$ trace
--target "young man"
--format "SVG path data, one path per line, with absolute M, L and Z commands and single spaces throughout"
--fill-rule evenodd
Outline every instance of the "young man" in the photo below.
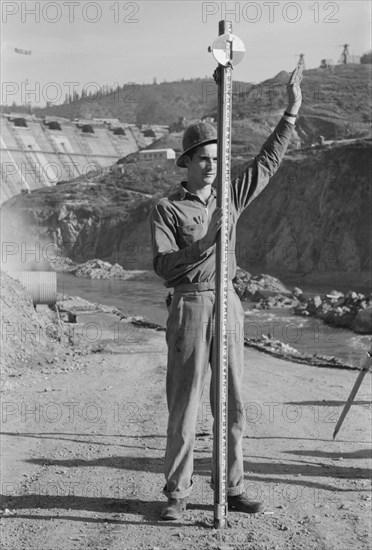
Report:
M 212 414 L 214 410 L 215 360 L 214 323 L 215 295 L 215 242 L 222 218 L 222 209 L 216 207 L 216 191 L 214 187 L 217 165 L 217 136 L 215 128 L 208 123 L 198 122 L 186 128 L 183 138 L 183 152 L 177 160 L 178 166 L 187 168 L 187 178 L 171 196 L 162 199 L 151 209 L 151 223 L 154 271 L 165 280 L 165 286 L 174 290 L 167 323 L 166 339 L 168 347 L 168 359 L 166 385 L 167 401 L 169 415 L 165 461 L 166 484 L 163 491 L 169 500 L 161 514 L 163 520 L 179 520 L 186 508 L 186 502 L 192 488 L 193 454 L 197 414 L 205 377 L 209 364 L 213 370 L 210 394 Z M 242 444 L 244 429 L 244 412 L 241 394 L 244 354 L 244 312 L 231 282 L 236 272 L 235 253 L 231 253 L 228 260 L 229 275 L 228 364 L 228 461 L 227 496 L 229 509 L 249 513 L 258 513 L 262 508 L 262 503 L 249 501 L 244 492 L 244 477 Z M 300 84 L 303 70 L 298 67 L 293 73 L 287 87 L 288 107 L 278 125 L 250 166 L 237 178 L 231 182 L 230 194 L 229 249 L 234 252 L 236 239 L 236 223 L 241 213 L 264 188 L 278 168 L 287 148 L 301 102 Z

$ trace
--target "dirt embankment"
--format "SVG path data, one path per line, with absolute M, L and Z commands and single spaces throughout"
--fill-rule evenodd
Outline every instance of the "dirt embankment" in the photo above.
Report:
M 56 314 L 46 307 L 37 312 L 34 307 L 31 296 L 20 283 L 3 272 L 0 272 L 1 292 L 1 366 L 3 375 L 9 372 L 12 368 L 19 369 L 22 373 L 22 368 L 30 360 L 35 360 L 35 356 L 38 355 L 37 364 L 43 362 L 52 363 L 66 354 L 67 349 L 61 341 L 61 335 L 63 331 L 61 324 Z
M 267 272 L 274 274 L 286 271 L 303 275 L 324 273 L 332 280 L 332 273 L 359 274 L 359 281 L 363 280 L 360 272 L 369 273 L 371 261 L 368 236 L 371 229 L 371 217 L 370 210 L 371 194 L 369 182 L 371 167 L 371 143 L 369 139 L 359 142 L 295 151 L 285 159 L 281 167 L 268 186 L 247 209 L 239 219 L 237 231 L 237 259 L 240 266 L 249 269 L 249 264 L 258 264 Z

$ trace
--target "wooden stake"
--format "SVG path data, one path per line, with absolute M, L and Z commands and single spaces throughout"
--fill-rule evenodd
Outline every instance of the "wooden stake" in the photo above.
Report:
M 346 402 L 344 408 L 336 425 L 333 435 L 334 440 L 336 436 L 343 423 L 344 420 L 352 404 L 355 397 L 364 378 L 366 374 L 370 369 L 371 365 L 371 359 L 372 347 L 366 357 L 362 365 L 361 370 L 354 385 Z

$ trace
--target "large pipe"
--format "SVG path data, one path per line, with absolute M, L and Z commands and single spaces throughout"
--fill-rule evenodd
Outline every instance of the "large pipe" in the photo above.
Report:
M 51 271 L 47 272 L 40 271 L 36 272 L 32 271 L 14 272 L 11 271 L 6 273 L 21 283 L 31 295 L 34 305 L 42 304 L 55 305 L 57 300 L 57 283 L 56 272 Z

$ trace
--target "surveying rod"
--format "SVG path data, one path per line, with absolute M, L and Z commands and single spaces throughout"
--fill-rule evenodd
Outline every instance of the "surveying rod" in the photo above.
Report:
M 233 65 L 239 62 L 244 54 L 244 45 L 239 38 L 231 34 L 232 30 L 232 21 L 219 21 L 219 36 L 209 49 L 219 64 L 214 74 L 215 79 L 218 86 L 218 121 L 217 207 L 222 207 L 222 224 L 216 241 L 216 291 L 215 340 L 216 352 L 215 377 L 214 452 L 214 528 L 225 528 L 227 523 L 227 451 L 228 439 L 227 432 L 228 358 L 227 324 L 228 316 L 228 290 L 229 220 L 230 168 L 231 160 L 231 126 L 232 104 L 232 71 Z

